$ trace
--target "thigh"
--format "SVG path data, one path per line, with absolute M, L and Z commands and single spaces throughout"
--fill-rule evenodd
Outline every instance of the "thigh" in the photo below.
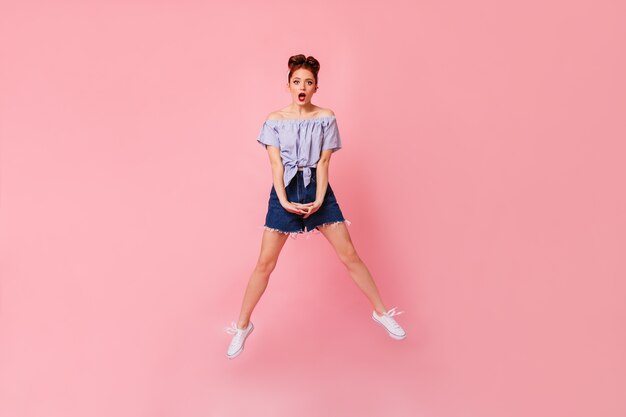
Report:
M 259 262 L 276 262 L 283 247 L 289 235 L 272 231 L 265 229 L 263 233 L 260 253 L 259 258 Z
M 356 252 L 347 227 L 345 223 L 341 222 L 342 223 L 334 223 L 323 226 L 319 226 L 318 229 L 320 231 L 333 247 L 338 255 L 342 257 L 348 256 Z

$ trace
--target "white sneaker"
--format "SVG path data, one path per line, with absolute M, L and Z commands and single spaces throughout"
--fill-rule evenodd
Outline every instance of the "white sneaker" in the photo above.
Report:
M 247 329 L 239 329 L 234 321 L 231 324 L 231 326 L 226 328 L 226 332 L 234 335 L 229 345 L 227 352 L 227 358 L 232 359 L 239 355 L 243 350 L 245 341 L 249 334 L 254 330 L 254 326 L 250 320 Z
M 400 341 L 406 337 L 406 333 L 400 325 L 392 318 L 394 315 L 398 315 L 402 313 L 396 311 L 397 306 L 385 312 L 383 315 L 378 315 L 375 310 L 372 313 L 372 319 L 386 329 L 390 337 Z

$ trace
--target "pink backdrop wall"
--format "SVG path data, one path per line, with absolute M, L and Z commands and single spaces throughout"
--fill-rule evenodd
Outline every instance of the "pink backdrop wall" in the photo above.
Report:
M 624 125 L 626 82 L 624 4 L 616 1 L 434 2 L 392 0 L 384 2 L 152 2 L 4 1 L 0 7 L 0 332 L 0 415 L 8 417 L 267 416 L 396 416 L 487 417 L 524 416 L 626 416 L 625 258 Z M 269 285 L 252 318 L 257 327 L 241 356 L 230 362 L 224 354 L 230 338 L 222 329 L 237 317 L 245 285 L 258 256 L 271 179 L 267 156 L 255 140 L 266 114 L 290 103 L 284 88 L 288 56 L 300 53 L 316 56 L 321 62 L 320 89 L 313 102 L 336 111 L 345 147 L 332 158 L 330 176 L 357 249 L 376 280 L 386 304 L 406 312 L 397 318 L 409 335 L 402 343 L 392 340 L 370 318 L 371 308 L 323 237 L 287 242 Z

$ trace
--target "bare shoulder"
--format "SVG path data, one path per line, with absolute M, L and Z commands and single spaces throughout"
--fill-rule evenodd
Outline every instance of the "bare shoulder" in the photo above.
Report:
M 322 108 L 324 109 L 320 110 L 320 117 L 336 116 L 335 115 L 335 113 L 329 108 Z
M 282 119 L 282 118 L 281 114 L 275 111 L 270 113 L 269 113 L 266 118 L 266 120 L 278 120 Z

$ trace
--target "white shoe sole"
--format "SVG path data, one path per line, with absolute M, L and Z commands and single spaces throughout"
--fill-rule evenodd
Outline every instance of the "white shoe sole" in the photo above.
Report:
M 245 343 L 247 339 L 253 331 L 254 329 L 254 325 L 252 325 L 252 327 L 245 338 L 240 349 L 238 351 L 231 355 L 230 354 L 229 356 L 227 352 L 227 357 L 230 359 L 233 359 L 242 353 L 244 349 Z
M 385 325 L 378 320 L 372 315 L 372 320 L 385 329 L 391 338 L 398 340 L 402 340 L 407 337 L 405 332 L 404 336 L 399 336 L 392 333 L 387 329 Z

